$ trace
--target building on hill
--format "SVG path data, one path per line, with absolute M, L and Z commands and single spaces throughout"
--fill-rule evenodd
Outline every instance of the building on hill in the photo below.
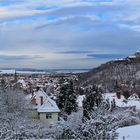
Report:
M 140 52 L 138 50 L 135 54 L 135 56 L 140 58 Z
M 27 104 L 28 104 L 27 107 L 27 115 L 31 118 L 38 119 L 48 127 L 55 122 L 58 121 L 58 116 L 60 111 L 57 105 L 54 100 L 51 99 L 43 90 L 39 89 L 38 91 L 26 96 Z

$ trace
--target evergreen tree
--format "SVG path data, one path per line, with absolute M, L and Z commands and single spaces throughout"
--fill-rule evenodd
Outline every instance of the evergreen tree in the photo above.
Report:
M 57 102 L 58 106 L 61 110 L 62 112 L 68 114 L 69 116 L 72 112 L 76 112 L 77 111 L 77 107 L 78 107 L 76 100 L 77 102 L 77 98 L 74 88 L 73 81 L 71 80 L 68 82 L 66 82 L 62 84 L 61 82 L 60 87 L 60 91 L 57 97 Z
M 122 92 L 118 91 L 116 93 L 117 98 L 120 99 L 121 99 L 121 93 Z
M 109 110 L 110 109 L 110 105 L 109 98 L 107 98 L 106 101 L 105 105 L 105 109 Z
M 110 110 L 112 113 L 114 109 L 113 102 L 113 101 L 111 101 L 111 106 Z
M 115 86 L 114 87 L 115 91 L 118 91 L 119 89 L 119 85 L 117 79 L 115 82 Z
M 14 80 L 14 82 L 17 82 L 17 73 L 15 69 Z
M 113 102 L 113 108 L 116 108 L 116 102 L 114 98 L 113 99 L 112 104 Z
M 63 111 L 64 109 L 67 96 L 67 92 L 68 84 L 64 83 L 63 84 L 61 83 L 60 87 L 60 91 L 58 95 L 57 96 L 57 100 L 56 101 L 59 108 L 63 113 Z
M 91 87 L 86 90 L 87 92 L 85 99 L 83 101 L 83 118 L 90 119 L 90 115 L 92 111 L 93 113 L 94 108 L 95 108 L 99 107 L 102 101 L 102 93 L 101 89 L 94 85 L 94 86 Z
M 111 106 L 110 111 L 113 112 L 116 107 L 116 103 L 114 98 L 111 102 Z
M 78 105 L 77 104 L 77 97 L 74 89 L 73 82 L 74 81 L 70 80 L 67 91 L 67 95 L 65 105 L 65 110 L 64 108 L 65 113 L 69 115 L 73 112 L 76 112 L 77 110 Z
M 2 92 L 5 92 L 6 83 L 4 79 L 2 77 L 1 84 L 1 88 Z
M 130 96 L 130 94 L 128 90 L 127 90 L 123 92 L 123 97 L 124 95 L 125 99 L 128 99 Z

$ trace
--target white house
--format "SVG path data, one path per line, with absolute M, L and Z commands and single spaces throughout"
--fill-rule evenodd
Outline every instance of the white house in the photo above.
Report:
M 27 113 L 30 118 L 38 119 L 42 121 L 47 127 L 51 124 L 52 124 L 57 121 L 58 121 L 58 115 L 60 111 L 57 105 L 54 100 L 51 99 L 44 91 L 40 89 L 36 92 L 35 92 L 32 94 L 26 96 L 26 99 L 28 103 L 27 108 Z

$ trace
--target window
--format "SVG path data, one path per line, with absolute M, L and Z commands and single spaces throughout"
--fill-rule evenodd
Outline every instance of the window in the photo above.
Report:
M 46 113 L 46 119 L 51 119 L 52 117 L 52 113 Z

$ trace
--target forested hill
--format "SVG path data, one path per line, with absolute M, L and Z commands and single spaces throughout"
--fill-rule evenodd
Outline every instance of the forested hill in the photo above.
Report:
M 128 57 L 123 59 L 119 59 L 105 63 L 98 67 L 86 73 L 80 74 L 79 73 L 79 77 L 80 85 L 85 86 L 89 84 L 101 84 L 106 90 L 113 91 L 116 85 L 116 83 L 121 84 L 126 84 L 130 86 L 131 85 L 140 85 L 140 52 L 136 52 L 133 56 L 128 56 Z

